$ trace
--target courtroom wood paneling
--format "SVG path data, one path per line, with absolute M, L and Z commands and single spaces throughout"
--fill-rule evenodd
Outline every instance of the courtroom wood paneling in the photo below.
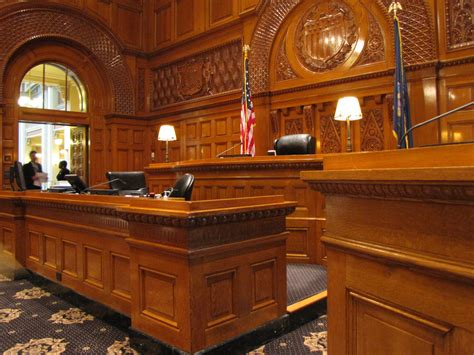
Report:
M 318 165 L 319 159 L 315 156 L 287 156 L 285 157 L 263 157 L 251 159 L 239 158 L 200 160 L 189 162 L 162 164 L 152 164 L 145 169 L 147 176 L 147 181 L 150 191 L 160 193 L 174 184 L 175 180 L 185 173 L 193 174 L 195 178 L 192 197 L 192 201 L 272 195 L 283 195 L 288 201 L 294 201 L 298 203 L 295 212 L 287 217 L 287 229 L 290 233 L 287 242 L 287 257 L 289 261 L 325 264 L 325 254 L 320 242 L 320 238 L 324 222 L 323 201 L 319 194 L 312 192 L 299 178 L 299 171 L 313 168 L 320 169 Z M 198 124 L 195 132 L 199 132 Z
M 1 261 L 14 268 L 17 262 L 27 269 L 67 287 L 78 293 L 131 317 L 134 328 L 184 351 L 196 352 L 222 343 L 283 316 L 286 311 L 286 244 L 285 217 L 294 210 L 296 202 L 285 202 L 282 196 L 271 196 L 191 202 L 177 200 L 133 199 L 117 196 L 47 194 L 36 192 L 0 192 L 0 239 Z M 14 219 L 19 222 L 14 234 L 15 244 L 26 247 L 26 261 L 16 247 L 13 251 L 18 259 L 4 259 L 5 231 Z
M 474 170 L 473 144 L 468 144 L 397 151 L 325 156 L 325 172 L 303 172 L 301 177 L 314 188 L 325 194 L 327 219 L 326 231 L 322 239 L 327 248 L 328 271 L 328 350 L 340 354 L 471 354 L 474 350 L 474 327 L 472 321 L 474 303 L 472 299 L 473 259 L 472 238 L 474 209 L 472 194 Z

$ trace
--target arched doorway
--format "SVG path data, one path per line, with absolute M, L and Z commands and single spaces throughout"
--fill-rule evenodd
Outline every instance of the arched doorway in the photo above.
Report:
M 110 85 L 102 67 L 85 49 L 80 50 L 67 43 L 57 43 L 43 40 L 25 45 L 15 52 L 7 66 L 4 85 L 3 136 L 3 145 L 4 155 L 12 161 L 22 159 L 19 155 L 19 122 L 40 123 L 47 123 L 55 125 L 64 125 L 87 128 L 87 132 L 82 138 L 88 152 L 85 156 L 86 172 L 84 177 L 92 184 L 102 180 L 107 169 L 105 156 L 107 151 L 107 131 L 105 126 L 104 115 L 110 112 L 113 105 Z M 66 68 L 66 78 L 68 72 L 73 74 L 68 77 L 80 78 L 81 88 L 87 100 L 87 104 L 83 103 L 72 110 L 67 108 L 67 102 L 64 102 L 64 110 L 61 102 L 56 102 L 55 106 L 50 103 L 33 104 L 25 105 L 25 94 L 21 94 L 23 78 L 34 68 L 41 68 L 41 65 L 44 71 L 48 68 Z M 3 186 L 8 182 L 3 181 Z

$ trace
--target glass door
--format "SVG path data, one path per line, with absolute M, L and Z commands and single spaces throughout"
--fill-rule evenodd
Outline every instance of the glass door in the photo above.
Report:
M 88 132 L 87 127 L 81 126 L 72 126 L 57 124 L 38 123 L 26 122 L 19 122 L 19 159 L 24 165 L 30 161 L 30 151 L 36 151 L 38 160 L 42 167 L 43 172 L 48 174 L 48 182 L 53 185 L 57 183 L 57 176 L 60 170 L 59 166 L 60 162 L 66 162 L 70 173 L 79 175 L 84 181 L 88 182 L 88 153 L 87 146 L 88 138 L 87 136 Z

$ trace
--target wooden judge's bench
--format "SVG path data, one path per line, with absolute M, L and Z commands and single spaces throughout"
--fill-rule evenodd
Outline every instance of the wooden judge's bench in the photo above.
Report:
M 24 267 L 130 317 L 133 328 L 184 351 L 195 352 L 229 340 L 285 315 L 287 306 L 285 242 L 288 234 L 285 229 L 285 216 L 293 212 L 296 203 L 284 201 L 283 196 L 273 196 L 193 202 L 112 196 L 58 194 L 54 193 L 0 191 L 0 268 L 13 273 Z
M 169 163 L 153 164 L 145 168 L 148 183 L 150 190 L 158 193 L 173 185 L 177 178 L 186 173 L 194 174 L 195 178 L 192 200 L 205 200 L 272 195 L 283 195 L 287 201 L 298 201 L 295 212 L 289 215 L 286 220 L 287 229 L 289 233 L 287 244 L 287 262 L 294 262 L 320 264 L 325 264 L 325 252 L 320 240 L 325 221 L 324 212 L 324 201 L 319 192 L 313 190 L 300 179 L 300 172 L 306 170 L 319 170 L 323 168 L 321 155 L 290 155 L 283 156 L 236 157 L 187 161 Z
M 325 195 L 327 224 L 322 240 L 327 249 L 328 282 L 328 354 L 395 355 L 403 354 L 430 355 L 435 354 L 470 355 L 474 354 L 474 144 L 457 145 L 382 152 L 332 155 L 324 158 L 324 171 L 302 172 L 301 177 L 314 189 Z

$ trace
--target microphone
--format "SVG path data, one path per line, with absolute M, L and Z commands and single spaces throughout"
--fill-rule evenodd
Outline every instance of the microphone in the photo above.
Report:
M 418 128 L 426 125 L 430 123 L 441 119 L 456 112 L 460 111 L 472 105 L 474 105 L 474 101 L 471 101 L 471 102 L 456 108 L 452 110 L 439 115 L 425 121 L 413 126 L 405 132 L 405 134 L 399 139 L 397 143 L 399 148 L 401 147 L 401 143 L 409 133 Z
M 220 153 L 216 155 L 216 158 L 219 158 L 220 157 L 229 151 L 230 151 L 235 148 L 235 147 L 240 146 L 244 143 L 240 142 L 236 144 Z
M 85 192 L 100 186 L 104 185 L 118 181 L 119 181 L 126 186 L 127 185 L 128 185 L 126 181 L 125 181 L 120 178 L 114 178 L 116 179 L 108 180 L 110 181 L 100 183 L 89 187 L 83 190 L 83 192 Z

